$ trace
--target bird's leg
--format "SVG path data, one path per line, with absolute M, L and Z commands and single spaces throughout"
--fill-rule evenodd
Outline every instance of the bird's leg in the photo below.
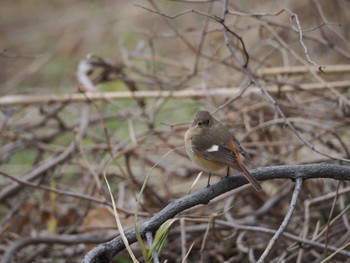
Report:
M 229 177 L 230 173 L 229 174 L 230 167 L 227 167 L 227 172 L 226 177 Z
M 208 180 L 207 185 L 207 189 L 210 185 L 211 172 L 209 172 Z

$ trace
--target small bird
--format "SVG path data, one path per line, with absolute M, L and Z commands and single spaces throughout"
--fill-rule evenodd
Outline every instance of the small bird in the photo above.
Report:
M 242 147 L 235 137 L 230 133 L 228 129 L 217 120 L 207 111 L 198 111 L 195 115 L 193 122 L 185 134 L 184 138 L 186 151 L 191 160 L 202 169 L 209 173 L 208 186 L 210 186 L 210 178 L 212 172 L 218 172 L 226 168 L 227 170 L 226 176 L 229 176 L 229 169 L 232 168 L 242 173 L 252 185 L 256 191 L 263 191 L 259 183 L 249 172 L 242 163 L 240 155 L 241 154 L 247 158 L 248 154 Z

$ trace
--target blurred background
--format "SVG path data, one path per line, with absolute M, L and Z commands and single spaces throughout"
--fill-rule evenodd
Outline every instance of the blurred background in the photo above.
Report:
M 322 162 L 349 165 L 350 87 L 350 2 L 345 0 L 327 1 L 230 1 L 224 23 L 229 30 L 225 36 L 222 23 L 223 1 L 27 1 L 2 1 L 0 11 L 0 164 L 0 254 L 5 262 L 80 262 L 84 255 L 97 244 L 108 240 L 118 234 L 110 207 L 110 195 L 103 177 L 107 177 L 125 229 L 132 227 L 135 205 L 146 174 L 150 175 L 141 203 L 139 220 L 143 221 L 159 211 L 172 200 L 187 194 L 199 171 L 189 160 L 183 148 L 183 136 L 195 112 L 200 109 L 217 110 L 215 117 L 226 124 L 253 158 L 244 162 L 250 169 L 274 165 L 318 163 Z M 209 205 L 196 207 L 181 214 L 185 224 L 174 223 L 160 257 L 162 262 L 181 262 L 194 241 L 187 262 L 254 262 L 264 250 L 271 236 L 209 223 L 214 213 L 217 219 L 274 229 L 278 228 L 288 207 L 293 183 L 288 180 L 272 180 L 261 183 L 265 193 L 257 193 L 248 185 L 213 200 Z M 326 179 L 313 179 L 305 182 L 294 216 L 287 231 L 304 238 L 341 247 L 350 240 L 349 215 L 349 184 Z M 47 100 L 47 96 L 58 98 L 82 92 L 84 88 L 77 79 L 77 67 L 87 57 L 91 67 L 87 74 L 100 94 L 144 91 L 145 97 L 110 98 L 85 102 L 73 100 Z M 320 262 L 325 256 L 322 251 L 313 247 L 305 250 L 289 239 L 284 238 L 271 255 L 271 262 Z M 96 239 L 88 245 L 80 235 L 98 233 Z M 113 262 L 132 262 L 124 251 Z M 202 241 L 207 227 L 215 234 L 203 245 Z M 205 187 L 207 179 L 204 174 L 193 191 Z M 153 91 L 171 91 L 170 95 L 148 96 Z M 344 193 L 334 200 L 334 196 L 316 199 L 340 190 Z M 134 253 L 143 261 L 138 244 L 133 244 Z M 346 262 L 344 256 L 339 255 L 331 262 Z M 285 118 L 276 111 L 275 103 L 282 110 Z M 269 209 L 259 210 L 266 203 L 270 204 Z M 37 188 L 37 183 L 52 190 Z M 294 128 L 286 125 L 286 117 Z M 221 179 L 214 176 L 212 184 Z M 73 242 L 67 237 L 75 237 L 77 241 Z M 179 244 L 180 237 L 187 242 Z M 328 221 L 337 218 L 330 226 Z

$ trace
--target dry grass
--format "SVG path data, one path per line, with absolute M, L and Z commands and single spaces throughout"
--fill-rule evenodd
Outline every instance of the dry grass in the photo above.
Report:
M 0 252 L 3 262 L 80 262 L 86 253 L 97 244 L 111 239 L 118 234 L 108 190 L 103 178 L 105 173 L 115 199 L 120 222 L 124 230 L 132 227 L 135 208 L 146 175 L 152 171 L 142 196 L 138 217 L 141 223 L 161 210 L 174 199 L 186 196 L 199 171 L 190 162 L 183 148 L 183 136 L 189 122 L 198 108 L 216 112 L 215 116 L 230 128 L 253 158 L 245 164 L 250 168 L 292 164 L 329 163 L 348 166 L 350 159 L 350 103 L 349 74 L 350 48 L 349 41 L 350 7 L 348 1 L 281 1 L 258 4 L 254 1 L 230 1 L 225 17 L 221 20 L 225 1 L 191 3 L 171 1 L 116 1 L 104 2 L 78 1 L 68 4 L 60 1 L 37 4 L 30 1 L 3 3 L 0 13 L 1 52 L 0 93 L 0 173 Z M 257 193 L 249 186 L 243 186 L 218 197 L 206 205 L 195 206 L 177 215 L 180 219 L 173 224 L 159 257 L 161 262 L 255 262 L 264 253 L 273 234 L 267 231 L 278 229 L 291 205 L 293 183 L 289 180 L 267 180 L 262 183 L 265 193 Z M 310 179 L 303 184 L 285 233 L 269 253 L 268 262 L 320 262 L 337 249 L 350 253 L 349 197 L 348 183 L 329 179 Z M 84 61 L 90 70 L 79 72 L 77 81 L 77 66 L 89 54 L 96 55 Z M 139 262 L 143 261 L 139 243 L 129 244 Z M 121 251 L 114 262 L 130 262 L 127 251 Z M 326 262 L 345 262 L 347 257 L 339 253 Z M 202 176 L 192 193 L 206 186 L 206 176 Z M 82 78 L 87 76 L 96 92 L 86 92 L 87 86 Z M 335 249 L 319 249 L 318 243 Z M 221 180 L 214 177 L 212 184 Z

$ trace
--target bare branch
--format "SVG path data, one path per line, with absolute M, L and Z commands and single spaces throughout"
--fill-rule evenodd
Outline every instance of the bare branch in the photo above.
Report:
M 168 91 L 167 90 L 159 91 L 139 91 L 131 92 L 127 91 L 113 92 L 96 92 L 76 93 L 60 95 L 9 95 L 0 97 L 0 106 L 25 105 L 33 105 L 38 104 L 45 105 L 59 102 L 66 103 L 71 103 L 76 102 L 80 103 L 92 101 L 99 101 L 122 100 L 137 98 L 171 98 L 175 99 L 190 98 L 224 97 L 232 97 L 241 96 L 242 93 L 250 94 L 259 93 L 259 87 L 250 85 L 248 90 L 237 87 L 206 89 L 208 90 L 192 89 Z M 322 89 L 332 86 L 334 88 L 347 88 L 350 84 L 350 80 L 339 81 L 327 82 L 327 84 L 319 83 L 308 83 L 296 85 L 301 89 L 307 91 Z M 291 91 L 295 91 L 295 85 L 269 85 L 265 88 L 272 93 Z
M 208 203 L 214 198 L 224 193 L 247 183 L 246 179 L 242 176 L 235 176 L 222 179 L 216 184 L 192 194 L 173 201 L 149 220 L 140 224 L 139 229 L 141 235 L 145 235 L 148 232 L 155 232 L 165 221 L 194 206 Z M 321 164 L 312 164 L 308 165 L 291 165 L 267 167 L 249 171 L 259 180 L 280 179 L 304 180 L 312 178 L 331 178 L 337 180 L 350 180 L 350 167 L 344 166 Z M 124 249 L 124 244 L 120 236 L 118 236 L 110 241 L 100 245 L 89 252 L 84 258 L 83 263 L 109 262 L 117 253 Z M 124 233 L 130 244 L 136 242 L 136 238 L 134 229 L 129 229 Z
M 261 256 L 258 261 L 258 263 L 262 263 L 265 262 L 268 256 L 269 255 L 279 239 L 285 231 L 286 228 L 291 218 L 294 211 L 299 194 L 301 190 L 302 182 L 303 182 L 302 178 L 297 178 L 295 182 L 295 187 L 291 201 L 289 208 L 282 223 L 277 231 L 270 241 L 268 245 Z

